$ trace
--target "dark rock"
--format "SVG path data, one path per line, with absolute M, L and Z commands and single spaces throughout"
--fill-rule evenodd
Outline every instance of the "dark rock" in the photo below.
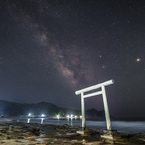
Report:
M 6 133 L 6 130 L 1 130 L 1 133 Z
M 100 129 L 91 129 L 96 132 L 100 132 Z M 101 131 L 102 131 L 102 130 L 101 129 Z
M 134 137 L 136 135 L 134 134 L 128 134 L 127 137 L 128 138 Z
M 143 144 L 145 142 L 143 140 L 139 140 L 139 139 L 135 137 L 131 137 L 130 139 L 129 137 L 129 142 L 139 144 Z
M 126 138 L 117 137 L 116 140 L 116 141 L 121 142 L 128 142 L 128 139 Z
M 8 126 L 2 125 L 4 126 L 0 126 L 0 130 L 3 130 L 8 129 Z
M 17 137 L 17 139 L 24 139 L 24 137 Z
M 68 124 L 64 124 L 63 126 L 68 127 L 69 125 Z
M 12 125 L 9 125 L 9 127 L 14 128 L 16 126 Z
M 125 133 L 118 133 L 118 136 L 122 138 L 126 138 L 127 136 L 127 134 Z
M 17 140 L 14 142 L 22 142 L 18 140 Z
M 27 129 L 29 127 L 27 126 L 23 126 L 24 129 Z
M 38 136 L 40 135 L 40 129 L 34 128 L 31 130 L 32 133 Z
M 11 139 L 12 138 L 8 136 L 7 139 Z
M 118 134 L 117 130 L 112 130 L 112 135 L 114 136 L 118 136 Z

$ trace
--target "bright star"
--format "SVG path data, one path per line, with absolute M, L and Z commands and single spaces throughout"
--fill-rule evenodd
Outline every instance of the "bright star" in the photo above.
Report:
M 138 62 L 141 60 L 139 58 L 135 60 Z

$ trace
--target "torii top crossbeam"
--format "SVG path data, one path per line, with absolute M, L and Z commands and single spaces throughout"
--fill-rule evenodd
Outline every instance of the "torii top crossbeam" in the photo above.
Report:
M 100 88 L 101 86 L 105 86 L 110 85 L 114 83 L 114 80 L 111 80 L 104 82 L 100 84 L 99 84 L 89 87 L 76 91 L 75 94 L 78 95 L 82 93 L 80 92 L 85 92 L 89 91 Z

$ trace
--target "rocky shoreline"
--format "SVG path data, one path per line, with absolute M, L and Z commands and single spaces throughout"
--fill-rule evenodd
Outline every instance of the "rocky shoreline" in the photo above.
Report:
M 20 145 L 24 144 L 29 145 L 50 145 L 48 144 L 63 145 L 97 145 L 114 144 L 118 144 L 135 145 L 145 144 L 145 136 L 140 134 L 131 134 L 119 133 L 116 131 L 108 131 L 100 129 L 92 129 L 86 128 L 84 132 L 84 134 L 81 134 L 75 133 L 82 128 L 78 127 L 80 126 L 70 126 L 66 124 L 64 125 L 54 125 L 42 124 L 32 123 L 12 122 L 1 122 L 0 125 L 0 144 L 5 145 Z M 101 137 L 102 134 L 110 136 L 110 135 L 113 136 L 113 139 L 108 139 Z

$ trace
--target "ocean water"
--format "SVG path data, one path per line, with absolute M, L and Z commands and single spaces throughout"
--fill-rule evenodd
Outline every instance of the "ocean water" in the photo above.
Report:
M 112 121 L 111 124 L 112 124 L 112 128 L 113 130 L 117 130 L 119 132 L 124 132 L 128 134 L 139 133 L 145 134 L 145 121 Z M 49 124 L 62 125 L 67 124 L 73 126 L 80 126 L 81 128 L 81 122 L 82 124 L 81 120 L 70 119 L 68 120 L 55 119 L 39 118 L 20 118 L 16 120 L 17 122 L 34 123 L 45 124 Z M 104 121 L 86 121 L 86 127 L 93 128 L 99 128 L 106 129 L 106 122 Z

